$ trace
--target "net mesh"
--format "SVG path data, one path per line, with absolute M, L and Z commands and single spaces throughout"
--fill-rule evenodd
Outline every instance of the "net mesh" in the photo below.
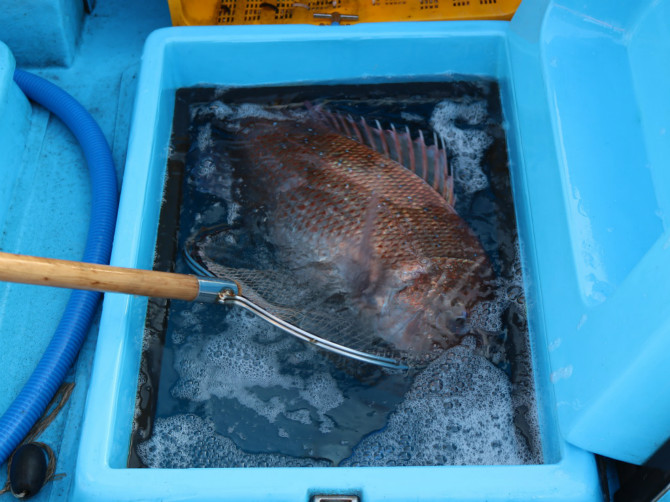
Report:
M 354 350 L 381 357 L 404 359 L 403 354 L 382 340 L 375 332 L 371 324 L 354 304 L 341 291 L 324 289 L 322 284 L 316 284 L 310 280 L 303 279 L 304 275 L 312 276 L 314 271 L 309 272 L 292 270 L 273 258 L 267 248 L 268 242 L 258 243 L 254 253 L 239 243 L 241 230 L 233 227 L 220 226 L 201 231 L 187 242 L 185 252 L 189 264 L 196 273 L 236 281 L 240 288 L 240 295 L 279 318 L 316 336 Z M 258 254 L 262 254 L 267 269 L 251 268 L 259 261 Z

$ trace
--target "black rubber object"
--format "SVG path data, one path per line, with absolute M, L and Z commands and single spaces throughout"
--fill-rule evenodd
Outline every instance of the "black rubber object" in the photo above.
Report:
M 10 488 L 13 495 L 18 498 L 27 499 L 37 494 L 45 483 L 47 474 L 47 457 L 45 451 L 39 446 L 31 442 L 20 447 L 13 455 L 9 475 Z

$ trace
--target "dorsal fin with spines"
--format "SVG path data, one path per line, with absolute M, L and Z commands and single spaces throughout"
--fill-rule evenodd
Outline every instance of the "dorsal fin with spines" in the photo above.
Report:
M 453 178 L 449 171 L 445 143 L 442 137 L 433 132 L 433 145 L 427 146 L 422 129 L 418 131 L 418 137 L 413 138 L 407 125 L 404 132 L 398 132 L 394 124 L 390 124 L 390 129 L 384 129 L 377 119 L 373 127 L 362 117 L 358 122 L 350 115 L 345 116 L 338 112 L 331 112 L 322 107 L 310 107 L 310 111 L 318 118 L 329 127 L 350 138 L 401 164 L 421 178 L 443 196 L 449 205 L 453 207 L 455 200 Z

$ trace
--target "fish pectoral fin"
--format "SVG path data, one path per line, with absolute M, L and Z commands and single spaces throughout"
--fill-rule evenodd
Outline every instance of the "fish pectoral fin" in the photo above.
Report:
M 353 290 L 357 296 L 365 297 L 373 295 L 384 280 L 386 273 L 384 265 L 377 255 L 374 243 L 374 237 L 377 217 L 380 211 L 379 198 L 373 193 L 369 200 L 364 214 L 361 235 L 358 245 L 350 256 L 349 275 Z

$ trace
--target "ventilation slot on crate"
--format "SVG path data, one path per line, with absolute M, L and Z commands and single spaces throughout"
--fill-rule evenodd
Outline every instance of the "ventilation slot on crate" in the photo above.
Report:
M 219 7 L 217 19 L 217 24 L 232 24 L 234 21 L 235 10 L 236 4 L 236 0 L 222 0 Z
M 275 20 L 282 20 L 291 19 L 293 16 L 293 1 L 281 1 L 277 3 L 277 10 L 275 16 Z
M 260 1 L 254 1 L 252 2 L 248 2 L 246 6 L 244 17 L 244 22 L 251 22 L 260 20 Z
M 320 12 L 325 11 L 329 12 L 333 9 L 337 8 L 339 3 L 337 0 L 316 0 L 308 3 L 311 11 Z

